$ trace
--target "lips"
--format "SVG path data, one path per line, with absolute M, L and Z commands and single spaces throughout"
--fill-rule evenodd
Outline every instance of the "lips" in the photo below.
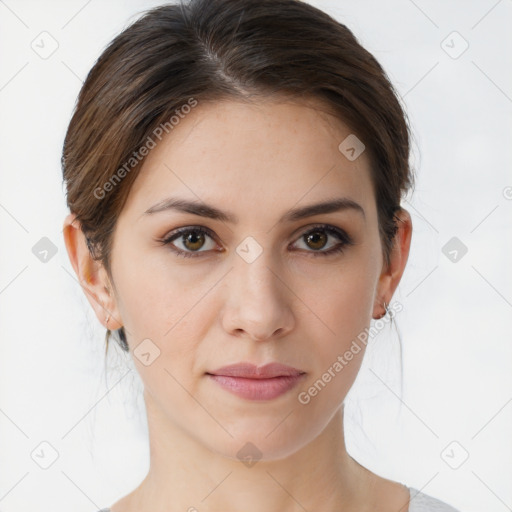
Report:
M 306 373 L 296 368 L 275 362 L 258 367 L 250 363 L 239 363 L 223 367 L 208 373 L 219 376 L 240 377 L 255 379 L 263 379 L 284 376 L 296 376 Z
M 296 386 L 306 375 L 306 373 L 293 367 L 277 363 L 270 363 L 261 367 L 248 363 L 240 363 L 219 368 L 213 372 L 207 372 L 207 376 L 226 390 L 242 398 L 250 400 L 270 400 L 278 397 L 284 394 Z

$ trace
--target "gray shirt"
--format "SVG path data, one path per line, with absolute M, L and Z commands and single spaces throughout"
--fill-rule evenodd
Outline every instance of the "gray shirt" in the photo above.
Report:
M 408 487 L 410 495 L 410 505 L 407 512 L 459 512 L 459 511 L 447 504 L 435 498 L 423 493 L 412 487 Z M 109 508 L 104 508 L 98 512 L 111 512 Z
M 408 512 L 460 512 L 444 502 L 423 493 L 413 488 L 409 487 L 410 497 L 410 504 Z

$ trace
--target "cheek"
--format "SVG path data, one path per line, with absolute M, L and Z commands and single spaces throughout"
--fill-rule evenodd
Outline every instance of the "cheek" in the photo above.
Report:
M 349 260 L 344 260 L 344 264 L 331 269 L 327 272 L 320 273 L 305 281 L 297 293 L 301 298 L 308 309 L 317 316 L 319 325 L 325 334 L 339 341 L 347 339 L 357 334 L 368 325 L 371 319 L 375 289 L 377 281 L 375 269 L 362 257 L 356 255 Z M 316 286 L 311 285 L 316 282 Z
M 339 390 L 351 385 L 361 364 L 365 349 L 365 336 L 370 322 L 369 315 L 371 308 L 371 295 L 363 292 L 359 287 L 351 293 L 351 289 L 347 286 L 342 292 L 338 292 L 336 299 L 326 302 L 320 311 L 323 323 L 330 328 L 322 328 L 323 336 L 312 333 L 309 340 L 315 340 L 309 350 L 315 355 L 315 377 L 319 378 L 328 371 L 331 376 L 336 373 L 335 387 L 339 385 Z M 329 376 L 325 375 L 325 380 L 329 382 Z M 339 361 L 344 368 L 339 367 Z
M 165 381 L 172 380 L 171 374 L 186 386 L 193 372 L 194 354 L 201 339 L 205 337 L 206 321 L 205 296 L 212 285 L 205 275 L 193 277 L 178 266 L 149 259 L 148 255 L 138 257 L 134 255 L 117 260 L 117 265 L 113 270 L 118 296 L 117 302 L 121 318 L 128 334 L 128 341 L 133 354 L 134 361 L 143 381 L 148 383 L 163 380 L 163 389 L 166 389 Z
M 312 381 L 321 380 L 320 385 L 330 389 L 322 393 L 326 401 L 332 396 L 335 401 L 343 398 L 355 379 L 362 362 L 366 346 L 367 332 L 371 319 L 376 279 L 375 272 L 369 266 L 369 262 L 360 257 L 357 264 L 348 265 L 331 273 L 329 280 L 324 282 L 324 286 L 314 289 L 304 287 L 301 297 L 308 297 L 303 301 L 308 304 L 313 314 L 309 311 L 303 316 L 301 329 L 310 333 L 305 337 L 310 340 L 307 352 L 316 355 L 309 361 L 313 363 Z
M 153 337 L 163 339 L 172 335 L 173 329 L 182 329 L 187 322 L 185 316 L 198 300 L 204 287 L 200 276 L 193 276 L 178 265 L 172 263 L 171 255 L 166 255 L 163 248 L 153 249 L 146 252 L 142 251 L 136 253 L 127 251 L 118 259 L 117 264 L 113 269 L 114 276 L 118 293 L 118 305 L 123 322 L 126 326 L 128 331 L 138 338 Z
M 301 388 L 297 398 L 299 403 L 307 408 L 308 413 L 318 418 L 324 418 L 326 424 L 343 401 L 355 381 L 361 366 L 365 352 L 367 339 L 368 315 L 371 304 L 370 295 L 362 292 L 360 284 L 353 290 L 348 286 L 342 291 L 337 293 L 336 300 L 326 301 L 320 310 L 323 321 L 330 329 L 322 328 L 323 335 L 319 335 L 310 322 L 304 329 L 312 329 L 307 337 L 310 341 L 305 351 L 309 357 L 310 377 Z M 318 325 L 317 319 L 311 321 Z

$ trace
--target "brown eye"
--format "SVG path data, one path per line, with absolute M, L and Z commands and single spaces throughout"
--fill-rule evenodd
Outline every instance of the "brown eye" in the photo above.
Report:
M 183 245 L 188 249 L 192 251 L 196 251 L 201 248 L 205 241 L 205 234 L 195 231 L 191 231 L 188 235 L 182 235 L 182 241 Z
M 319 250 L 323 248 L 326 244 L 328 239 L 328 235 L 321 231 L 315 231 L 308 234 L 304 235 L 305 242 L 314 250 Z
M 159 240 L 162 245 L 166 245 L 175 253 L 179 256 L 186 257 L 197 257 L 212 250 L 217 250 L 213 235 L 209 230 L 199 227 L 187 227 L 175 231 L 169 234 L 166 238 Z M 320 225 L 314 227 L 302 235 L 300 239 L 305 246 L 305 252 L 317 256 L 328 256 L 343 252 L 346 247 L 354 244 L 351 237 L 343 230 L 330 225 Z M 329 246 L 329 239 L 338 240 L 338 243 L 331 243 Z M 208 246 L 208 239 L 212 240 Z M 328 250 L 322 250 L 327 246 Z
M 168 245 L 171 250 L 180 256 L 187 257 L 192 257 L 199 256 L 199 253 L 206 252 L 211 249 L 215 249 L 216 245 L 211 234 L 203 228 L 197 228 L 190 227 L 181 229 L 172 233 L 164 239 L 159 241 L 164 245 Z M 211 240 L 210 245 L 207 242 L 209 238 Z M 200 250 L 205 248 L 206 245 L 206 250 Z
M 312 253 L 313 256 L 328 256 L 343 252 L 344 249 L 354 243 L 351 237 L 344 231 L 336 227 L 329 225 L 319 225 L 314 227 L 302 235 L 300 240 L 302 241 L 305 246 L 307 253 Z M 338 243 L 332 243 L 329 245 L 329 238 L 338 240 Z M 327 246 L 328 250 L 322 250 Z

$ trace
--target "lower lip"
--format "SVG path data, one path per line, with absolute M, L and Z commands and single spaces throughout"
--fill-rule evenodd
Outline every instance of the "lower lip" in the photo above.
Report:
M 207 374 L 207 375 L 225 389 L 242 398 L 252 400 L 270 400 L 282 395 L 293 388 L 304 378 L 306 374 L 302 374 L 295 376 L 284 376 L 262 379 L 256 379 Z

